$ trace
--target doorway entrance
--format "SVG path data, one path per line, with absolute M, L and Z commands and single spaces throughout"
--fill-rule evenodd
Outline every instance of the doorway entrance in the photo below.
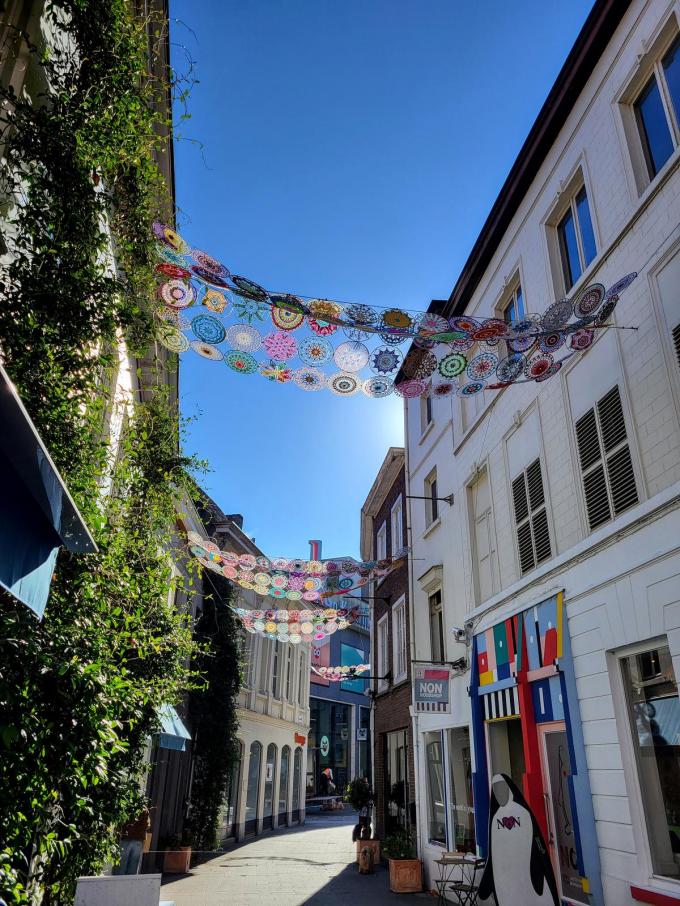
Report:
M 572 770 L 566 729 L 564 721 L 538 724 L 545 809 L 548 829 L 548 847 L 561 897 L 570 902 L 587 905 L 588 900 L 584 896 L 579 871 L 569 785 Z

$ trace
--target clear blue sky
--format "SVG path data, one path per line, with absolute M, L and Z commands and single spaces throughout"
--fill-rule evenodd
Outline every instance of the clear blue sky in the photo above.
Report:
M 171 0 L 173 64 L 186 73 L 186 53 L 195 63 L 196 84 L 189 99 L 190 121 L 180 124 L 176 153 L 176 186 L 180 229 L 189 242 L 219 258 L 231 269 L 277 291 L 424 310 L 432 298 L 447 298 L 511 165 L 591 7 L 591 0 L 518 0 L 514 3 L 442 0 Z M 325 556 L 358 554 L 360 508 L 389 446 L 403 443 L 402 403 L 399 399 L 338 398 L 328 392 L 306 393 L 292 385 L 274 386 L 259 376 L 245 377 L 189 352 L 183 358 L 179 377 L 183 413 L 191 418 L 187 448 L 209 461 L 212 471 L 202 483 L 226 512 L 244 514 L 244 527 L 269 556 L 306 556 L 309 538 L 323 538 Z

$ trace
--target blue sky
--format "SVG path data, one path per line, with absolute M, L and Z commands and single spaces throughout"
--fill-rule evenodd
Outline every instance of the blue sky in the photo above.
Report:
M 188 101 L 191 120 L 177 124 L 176 183 L 179 228 L 188 241 L 220 259 L 232 270 L 275 290 L 385 306 L 425 309 L 432 298 L 447 298 L 511 165 L 591 7 L 591 0 L 520 0 L 512 4 L 496 0 L 214 0 L 171 0 L 173 64 L 180 73 L 187 72 L 187 57 L 194 61 L 195 84 Z M 306 557 L 310 537 L 324 540 L 324 556 L 358 555 L 360 508 L 389 446 L 403 443 L 402 403 L 400 399 L 337 398 L 328 392 L 306 393 L 291 385 L 275 386 L 257 376 L 245 377 L 189 352 L 181 359 L 180 386 L 182 413 L 190 418 L 187 449 L 208 460 L 212 470 L 202 483 L 226 513 L 243 513 L 244 527 L 269 556 Z

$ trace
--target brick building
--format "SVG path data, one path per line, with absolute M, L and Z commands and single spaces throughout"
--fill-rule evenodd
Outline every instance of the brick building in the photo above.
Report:
M 373 783 L 376 796 L 375 832 L 381 839 L 402 827 L 415 831 L 415 784 L 412 725 L 410 715 L 411 693 L 411 674 L 408 573 L 408 558 L 404 564 L 371 587 L 372 605 L 371 672 L 372 679 L 370 693 L 373 704 Z M 361 525 L 361 551 L 364 560 L 396 556 L 407 544 L 404 454 L 403 448 L 390 448 L 362 508 Z
M 465 847 L 486 855 L 490 777 L 499 772 L 510 774 L 523 789 L 547 840 L 563 902 L 587 904 L 680 903 L 680 548 L 680 4 L 658 0 L 597 0 L 510 172 L 448 300 L 431 306 L 447 318 L 462 315 L 516 320 L 531 312 L 541 316 L 555 299 L 577 300 L 593 283 L 608 287 L 630 272 L 639 272 L 605 322 L 618 329 L 599 330 L 590 348 L 573 356 L 545 383 L 528 382 L 476 395 L 407 400 L 406 470 L 409 494 L 431 497 L 454 494 L 454 505 L 437 509 L 430 501 L 409 500 L 413 570 L 412 595 L 415 658 L 466 659 L 470 669 L 451 680 L 451 714 L 415 714 L 420 850 L 432 879 L 441 850 Z

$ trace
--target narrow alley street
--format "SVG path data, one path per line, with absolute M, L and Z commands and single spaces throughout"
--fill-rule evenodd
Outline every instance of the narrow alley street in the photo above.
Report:
M 162 891 L 163 899 L 175 901 L 176 906 L 268 906 L 347 905 L 395 906 L 399 902 L 430 900 L 429 895 L 398 895 L 390 892 L 387 867 L 379 865 L 373 875 L 359 875 L 355 860 L 355 847 L 351 840 L 351 831 L 357 817 L 353 812 L 308 814 L 306 824 L 252 839 L 213 859 L 184 876 L 165 876 Z

